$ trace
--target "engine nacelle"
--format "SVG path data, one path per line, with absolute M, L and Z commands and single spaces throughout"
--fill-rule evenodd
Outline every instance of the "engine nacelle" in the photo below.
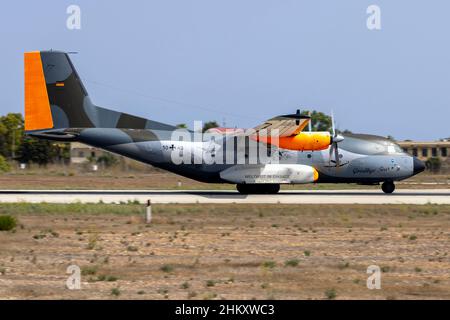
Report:
M 266 183 L 277 184 L 297 184 L 312 183 L 318 179 L 318 173 L 316 169 L 310 166 L 297 164 L 267 164 L 263 165 L 236 165 L 220 172 L 220 177 L 223 179 L 233 183 L 240 184 L 244 183 L 251 184 L 259 183 L 260 184 Z
M 328 148 L 332 141 L 330 132 L 302 132 L 294 136 L 274 138 L 273 140 L 271 136 L 259 136 L 255 137 L 256 140 L 262 142 L 269 144 L 275 145 L 280 148 L 284 149 L 302 151 L 315 151 L 324 150 Z

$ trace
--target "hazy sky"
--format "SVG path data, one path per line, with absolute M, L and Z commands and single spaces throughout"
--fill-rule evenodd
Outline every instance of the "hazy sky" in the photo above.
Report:
M 0 83 L 0 114 L 23 111 L 23 52 L 50 48 L 78 52 L 72 59 L 94 103 L 109 108 L 172 124 L 186 123 L 191 127 L 194 120 L 216 120 L 229 126 L 252 127 L 272 116 L 294 112 L 298 108 L 318 110 L 329 113 L 333 108 L 339 128 L 360 132 L 394 136 L 400 139 L 431 140 L 450 136 L 450 4 L 448 0 L 421 1 L 309 0 L 245 0 L 75 1 L 26 1 L 2 2 L 0 13 L 1 64 Z M 81 30 L 69 30 L 66 26 L 66 9 L 72 3 L 81 7 Z M 367 7 L 376 3 L 381 9 L 381 30 L 371 31 L 366 27 Z

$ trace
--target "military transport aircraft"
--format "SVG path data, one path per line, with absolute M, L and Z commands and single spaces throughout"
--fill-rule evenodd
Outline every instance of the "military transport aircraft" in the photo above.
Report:
M 278 193 L 281 184 L 320 183 L 324 182 L 341 183 L 382 184 L 382 190 L 386 193 L 392 193 L 395 189 L 394 182 L 408 178 L 424 170 L 425 166 L 420 160 L 407 154 L 395 143 L 387 138 L 364 134 L 338 134 L 333 127 L 332 132 L 303 132 L 311 118 L 298 113 L 274 117 L 249 131 L 225 128 L 216 128 L 207 132 L 215 139 L 195 139 L 196 131 L 178 132 L 177 127 L 100 107 L 93 104 L 67 53 L 56 51 L 38 51 L 24 53 L 25 81 L 25 130 L 27 134 L 40 138 L 61 141 L 77 141 L 115 153 L 203 182 L 236 184 L 239 192 L 243 194 L 262 193 Z M 255 150 L 266 150 L 249 159 L 250 145 L 257 146 Z M 190 161 L 178 161 L 180 156 Z M 210 160 L 204 161 L 205 155 Z

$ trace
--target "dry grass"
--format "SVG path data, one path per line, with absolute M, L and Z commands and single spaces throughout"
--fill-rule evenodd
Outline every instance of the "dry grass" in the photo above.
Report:
M 450 299 L 450 262 L 448 254 L 450 249 L 450 206 L 379 205 L 375 206 L 353 205 L 158 205 L 153 208 L 154 218 L 151 226 L 143 224 L 144 208 L 138 205 L 100 205 L 0 204 L 0 213 L 13 214 L 18 220 L 16 231 L 0 232 L 0 298 L 53 299 L 118 299 L 207 299 L 408 299 L 425 298 Z M 65 288 L 66 268 L 73 263 L 79 265 L 83 270 L 82 289 L 74 291 Z M 379 265 L 383 271 L 381 291 L 366 289 L 367 267 L 373 264 Z

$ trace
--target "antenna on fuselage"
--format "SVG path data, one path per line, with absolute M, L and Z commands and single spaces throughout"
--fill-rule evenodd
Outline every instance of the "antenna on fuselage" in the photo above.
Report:
M 300 123 L 300 115 L 301 117 L 300 109 L 297 109 L 296 112 L 296 125 L 299 125 Z

